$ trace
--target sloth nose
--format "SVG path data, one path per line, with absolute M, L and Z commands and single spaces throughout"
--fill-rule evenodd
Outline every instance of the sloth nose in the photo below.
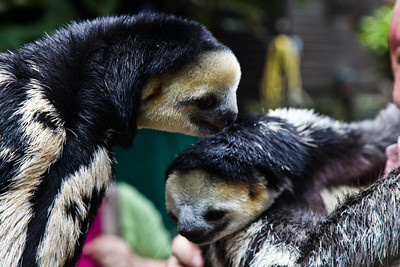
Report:
M 232 124 L 236 119 L 237 117 L 237 113 L 232 113 L 226 117 L 226 123 L 225 121 L 226 126 L 228 126 Z
M 204 235 L 204 231 L 203 230 L 195 229 L 180 229 L 179 232 L 179 234 L 185 237 L 189 240 L 194 242 L 199 239 Z
M 237 117 L 237 113 L 233 112 L 229 112 L 225 114 L 220 118 L 219 124 L 218 126 L 222 128 L 224 128 L 230 125 L 235 121 Z

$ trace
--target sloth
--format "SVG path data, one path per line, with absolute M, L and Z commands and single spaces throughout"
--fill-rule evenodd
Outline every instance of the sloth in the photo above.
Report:
M 243 116 L 221 133 L 215 136 L 201 139 L 176 156 L 166 171 L 166 205 L 169 215 L 177 221 L 179 233 L 191 241 L 201 245 L 207 266 L 368 266 L 382 262 L 391 256 L 396 256 L 399 243 L 397 232 L 400 222 L 395 221 L 400 189 L 394 174 L 391 179 L 376 180 L 385 165 L 385 147 L 397 141 L 400 131 L 400 112 L 394 105 L 390 105 L 373 119 L 350 123 L 339 122 L 325 116 L 318 115 L 309 110 L 293 109 L 278 109 L 265 114 L 252 114 Z M 320 193 L 323 188 L 333 188 L 342 185 L 368 188 L 351 197 L 327 216 Z
M 79 257 L 87 232 L 108 186 L 113 180 L 112 156 L 111 147 L 116 146 L 130 147 L 138 128 L 149 128 L 198 136 L 208 136 L 218 133 L 235 120 L 237 113 L 236 92 L 241 73 L 237 59 L 229 49 L 217 41 L 209 31 L 197 23 L 169 15 L 146 13 L 133 16 L 106 17 L 71 24 L 39 40 L 12 51 L 0 53 L 0 181 L 0 266 L 73 266 Z

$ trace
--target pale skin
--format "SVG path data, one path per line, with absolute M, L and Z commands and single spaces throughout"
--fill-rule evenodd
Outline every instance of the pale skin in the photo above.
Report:
M 201 253 L 200 248 L 196 244 L 192 243 L 182 236 L 178 235 L 174 239 L 172 243 L 172 252 L 173 256 L 169 259 L 167 267 L 204 267 L 204 262 Z
M 120 237 L 113 235 L 102 235 L 86 245 L 83 251 L 83 254 L 91 256 L 94 261 L 100 266 L 105 267 L 172 267 L 202 267 L 204 264 L 201 254 L 201 252 L 197 245 L 191 243 L 185 238 L 179 235 L 174 238 L 172 244 L 172 256 L 167 260 L 158 260 L 143 258 L 134 253 L 128 244 Z
M 392 66 L 392 70 L 394 78 L 393 95 L 393 99 L 396 105 L 400 107 L 400 1 L 397 0 L 394 7 L 392 21 L 389 30 L 389 34 L 388 38 L 389 42 L 390 55 Z
M 167 266 L 167 262 L 162 260 L 158 260 L 143 258 L 134 253 L 129 245 L 121 238 L 117 236 L 113 235 L 103 235 L 98 237 L 84 247 L 83 254 L 91 256 L 91 257 L 99 266 L 106 267 L 116 266 L 121 267 L 131 267 L 135 266 L 142 267 L 163 267 Z

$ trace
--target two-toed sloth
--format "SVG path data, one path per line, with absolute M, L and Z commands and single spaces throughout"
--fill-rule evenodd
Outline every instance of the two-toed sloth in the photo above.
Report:
M 400 132 L 400 112 L 395 106 L 391 105 L 378 114 L 375 119 L 351 123 L 344 123 L 316 114 L 310 110 L 280 109 L 264 114 L 249 115 L 243 116 L 221 133 L 215 136 L 201 139 L 179 154 L 167 169 L 166 192 L 166 203 L 169 214 L 177 221 L 179 233 L 193 242 L 201 245 L 207 265 L 216 266 L 372 266 L 397 256 L 400 242 L 400 185 L 397 172 L 381 180 L 376 180 L 385 165 L 385 147 L 396 142 Z M 324 211 L 324 203 L 321 198 L 321 189 L 342 185 L 365 186 L 374 182 L 370 187 L 349 198 L 327 216 Z

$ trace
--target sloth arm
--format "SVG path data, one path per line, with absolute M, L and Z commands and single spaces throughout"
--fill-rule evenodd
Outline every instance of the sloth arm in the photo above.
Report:
M 396 170 L 385 177 L 379 180 L 371 186 L 363 191 L 359 194 L 349 198 L 332 213 L 311 229 L 307 239 L 300 247 L 301 257 L 299 261 L 301 266 L 365 266 L 378 265 L 392 261 L 398 254 L 400 242 L 400 184 L 399 180 L 400 176 L 400 170 Z

